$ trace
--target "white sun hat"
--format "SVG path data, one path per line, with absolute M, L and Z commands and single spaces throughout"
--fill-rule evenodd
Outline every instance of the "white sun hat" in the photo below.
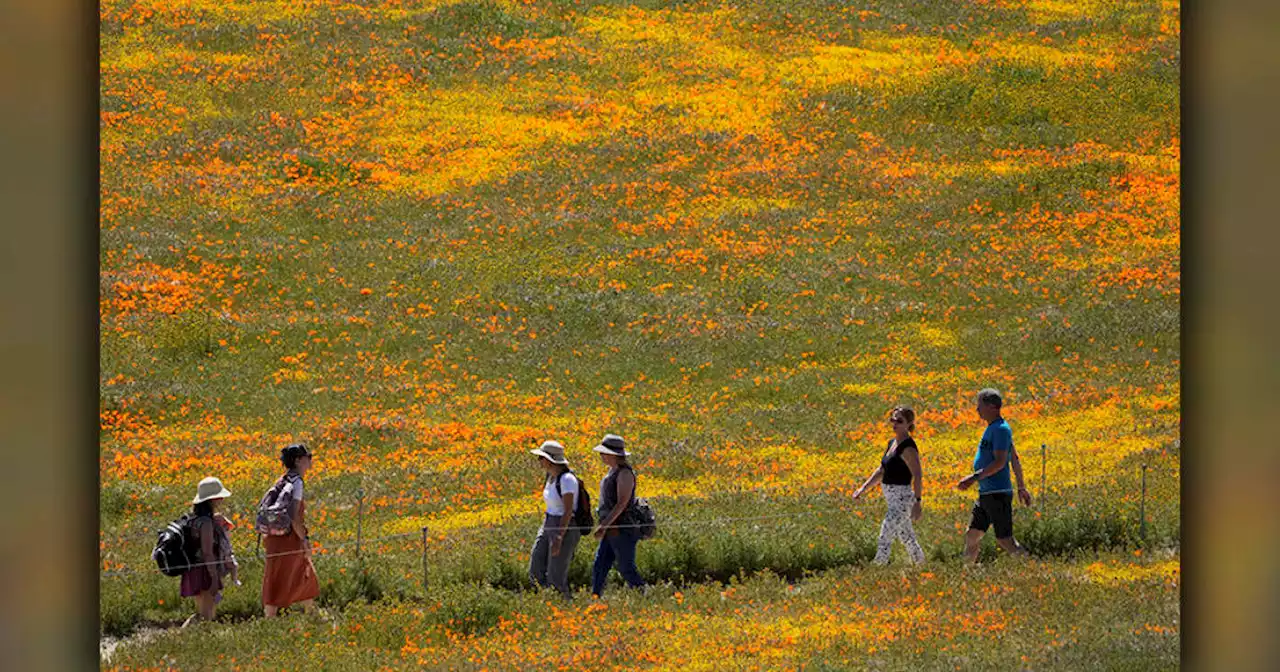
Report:
M 564 455 L 564 447 L 558 442 L 553 440 L 549 440 L 542 443 L 539 448 L 529 452 L 547 459 L 555 464 L 567 466 L 568 462 Z
M 198 485 L 196 497 L 192 500 L 192 504 L 198 504 L 213 499 L 229 497 L 232 493 L 224 487 L 221 481 L 215 477 L 207 477 L 200 481 Z
M 614 434 L 606 434 L 599 444 L 593 448 L 595 452 L 623 457 L 630 456 L 629 452 L 625 450 L 625 443 L 622 437 Z

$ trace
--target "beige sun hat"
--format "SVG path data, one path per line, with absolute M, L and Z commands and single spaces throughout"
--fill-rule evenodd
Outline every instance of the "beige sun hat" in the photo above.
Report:
M 539 448 L 531 451 L 531 453 L 545 458 L 555 464 L 563 465 L 567 465 L 568 462 L 564 455 L 564 447 L 558 442 L 553 440 L 549 440 L 542 443 Z
M 614 434 L 606 434 L 599 444 L 592 449 L 596 452 L 624 457 L 632 455 L 625 449 L 625 443 L 622 437 Z
M 196 497 L 192 501 L 193 504 L 198 504 L 213 499 L 229 497 L 232 493 L 224 487 L 221 481 L 215 477 L 206 477 L 198 485 Z

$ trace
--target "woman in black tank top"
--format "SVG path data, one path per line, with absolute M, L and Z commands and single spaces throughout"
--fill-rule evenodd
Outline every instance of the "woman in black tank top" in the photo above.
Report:
M 616 566 L 626 583 L 635 588 L 646 589 L 646 583 L 640 575 L 636 563 L 636 549 L 640 536 L 631 513 L 635 511 L 636 480 L 635 473 L 627 459 L 630 455 L 621 436 L 608 433 L 594 450 L 610 470 L 602 480 L 599 497 L 598 526 L 592 533 L 600 541 L 592 568 L 592 594 L 597 597 L 602 594 L 610 568 Z
M 886 516 L 881 529 L 874 563 L 884 564 L 888 562 L 893 539 L 901 539 L 914 563 L 924 562 L 924 555 L 915 536 L 912 522 L 922 516 L 922 475 L 918 447 L 909 433 L 914 430 L 915 413 L 909 407 L 899 406 L 891 411 L 890 418 L 895 434 L 882 456 L 880 465 L 853 495 L 855 502 L 859 500 L 866 489 L 880 481 L 886 502 Z

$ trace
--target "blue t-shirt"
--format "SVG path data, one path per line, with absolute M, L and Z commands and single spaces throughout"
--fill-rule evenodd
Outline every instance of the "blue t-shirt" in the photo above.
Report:
M 973 465 L 975 471 L 981 470 L 996 460 L 995 451 L 1005 451 L 1007 459 L 1011 462 L 1013 445 L 1011 428 L 1005 420 L 1001 418 L 990 423 L 982 436 Z M 1010 467 L 1008 461 L 1000 471 L 979 481 L 979 494 L 1013 492 L 1010 476 Z

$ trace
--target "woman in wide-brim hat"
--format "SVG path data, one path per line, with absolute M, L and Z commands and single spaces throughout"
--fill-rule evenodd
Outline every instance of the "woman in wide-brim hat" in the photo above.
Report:
M 231 567 L 225 567 L 224 556 L 230 556 L 230 545 L 224 529 L 215 523 L 215 516 L 223 499 L 232 495 L 217 477 L 207 477 L 199 482 L 196 495 L 192 501 L 192 516 L 188 523 L 188 533 L 198 541 L 200 552 L 195 566 L 188 568 L 182 575 L 180 585 L 180 596 L 194 598 L 197 612 L 183 624 L 189 624 L 196 620 L 213 620 L 223 586 L 223 577 L 230 572 Z
M 626 582 L 633 587 L 642 588 L 646 585 L 636 566 L 636 549 L 639 539 L 639 531 L 634 524 L 634 517 L 627 514 L 634 508 L 636 492 L 636 479 L 634 471 L 626 458 L 630 456 L 622 436 L 608 433 L 594 449 L 609 469 L 600 486 L 598 513 L 599 524 L 593 534 L 600 542 L 593 564 L 592 575 L 592 594 L 599 597 L 602 593 L 610 568 L 615 565 Z
M 583 531 L 572 525 L 573 517 L 581 491 L 581 482 L 571 470 L 562 445 L 558 442 L 549 440 L 529 452 L 539 457 L 539 464 L 545 475 L 542 494 L 545 504 L 544 516 L 531 552 L 529 574 L 531 580 L 536 586 L 556 588 L 567 600 L 573 597 L 568 585 L 568 570 Z

